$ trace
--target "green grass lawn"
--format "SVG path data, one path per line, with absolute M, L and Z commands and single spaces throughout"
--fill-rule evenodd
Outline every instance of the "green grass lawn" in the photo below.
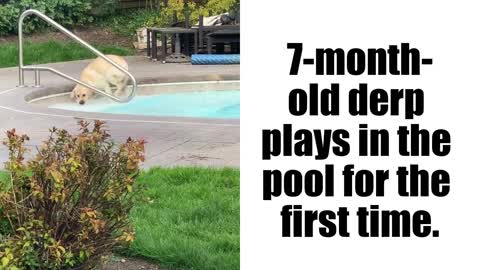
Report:
M 147 186 L 146 196 L 154 201 L 134 208 L 132 216 L 136 232 L 136 239 L 128 251 L 128 255 L 139 256 L 158 262 L 163 266 L 184 269 L 213 270 L 213 269 L 232 270 L 239 269 L 240 236 L 239 231 L 240 216 L 239 179 L 240 174 L 238 169 L 176 168 L 172 169 L 156 168 L 142 174 L 139 181 Z
M 142 173 L 137 182 L 146 187 L 144 196 L 149 198 L 150 202 L 137 205 L 131 214 L 135 229 L 135 239 L 132 245 L 122 253 L 126 255 L 145 258 L 164 267 L 173 269 L 210 270 L 236 270 L 240 268 L 240 173 L 238 169 L 225 168 L 221 169 L 197 168 L 182 168 L 154 168 Z M 0 179 L 7 179 L 7 174 L 0 172 Z
M 9 178 L 8 173 L 4 171 L 0 171 L 0 181 L 6 183 L 8 178 Z
M 35 64 L 39 64 L 59 62 L 95 58 L 95 55 L 80 45 L 74 42 L 48 41 L 49 42 L 32 43 L 26 42 L 24 45 L 24 61 L 26 65 Z M 13 67 L 18 65 L 18 45 L 15 43 L 4 43 L 0 45 L 0 68 Z M 135 52 L 132 48 L 114 46 L 98 45 L 100 46 L 93 46 L 105 54 L 113 54 L 122 56 L 131 55 Z

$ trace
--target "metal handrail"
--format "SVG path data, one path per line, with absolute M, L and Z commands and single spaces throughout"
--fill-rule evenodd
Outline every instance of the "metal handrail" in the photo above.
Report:
M 22 13 L 19 19 L 18 25 L 19 59 L 19 87 L 25 87 L 24 75 L 24 71 L 27 70 L 35 71 L 35 86 L 40 86 L 40 71 L 48 71 L 58 75 L 90 89 L 101 95 L 111 98 L 115 101 L 123 103 L 131 101 L 135 96 L 138 88 L 136 80 L 132 74 L 99 51 L 83 40 L 56 22 L 38 10 L 30 9 Z M 109 63 L 129 76 L 132 82 L 132 91 L 128 97 L 122 99 L 107 93 L 93 86 L 83 82 L 59 71 L 51 67 L 33 66 L 24 66 L 23 51 L 23 20 L 30 15 L 35 15 L 42 19 L 49 24 L 94 53 Z

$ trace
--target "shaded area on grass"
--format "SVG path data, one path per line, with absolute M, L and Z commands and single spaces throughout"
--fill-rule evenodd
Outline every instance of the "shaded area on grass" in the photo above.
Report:
M 51 63 L 87 59 L 95 58 L 96 56 L 91 52 L 79 44 L 72 42 L 50 41 L 45 42 L 35 43 L 26 42 L 24 45 L 24 61 L 26 65 Z M 11 67 L 18 66 L 18 45 L 15 43 L 5 43 L 0 45 L 0 68 Z M 106 45 L 99 45 L 97 46 L 93 46 L 105 54 L 113 54 L 123 56 L 134 54 L 134 50 L 130 48 Z
M 240 235 L 239 231 L 240 219 L 239 177 L 240 173 L 238 169 L 178 168 L 154 168 L 142 174 L 138 182 L 147 186 L 145 194 L 152 201 L 136 207 L 131 215 L 134 223 L 137 238 L 126 253 L 132 256 L 140 256 L 158 262 L 163 266 L 184 269 L 195 269 L 202 270 L 225 269 L 234 270 L 240 268 Z

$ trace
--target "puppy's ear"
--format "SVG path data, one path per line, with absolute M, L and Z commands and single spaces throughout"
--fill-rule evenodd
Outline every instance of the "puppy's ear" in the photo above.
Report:
M 96 95 L 94 94 L 97 93 L 92 90 L 88 89 L 89 91 L 87 93 L 88 98 L 90 98 Z
M 74 99 L 76 94 L 77 88 L 79 86 L 75 86 L 73 90 L 71 91 L 70 96 L 71 99 Z

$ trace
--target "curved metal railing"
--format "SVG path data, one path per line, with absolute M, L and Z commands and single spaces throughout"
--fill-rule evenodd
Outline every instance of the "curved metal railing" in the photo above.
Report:
M 90 89 L 101 95 L 111 98 L 115 101 L 123 103 L 131 101 L 135 96 L 138 88 L 136 80 L 132 74 L 86 42 L 59 24 L 38 10 L 30 9 L 22 13 L 19 19 L 18 26 L 19 65 L 19 87 L 25 87 L 24 71 L 35 71 L 35 86 L 40 86 L 40 71 L 48 71 L 58 75 Z M 43 20 L 66 35 L 94 53 L 95 54 L 126 74 L 132 82 L 132 90 L 129 96 L 122 98 L 117 97 L 81 81 L 50 67 L 34 66 L 25 66 L 23 56 L 23 20 L 30 15 L 35 15 Z

